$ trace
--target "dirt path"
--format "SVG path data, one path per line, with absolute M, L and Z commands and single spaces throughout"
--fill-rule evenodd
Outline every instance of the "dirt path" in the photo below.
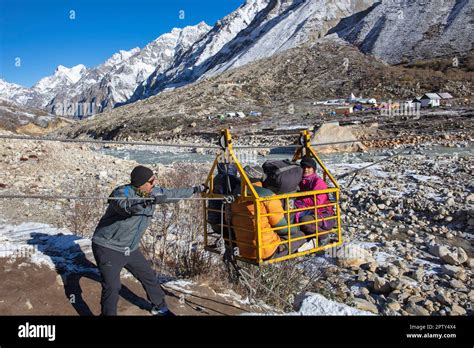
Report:
M 46 266 L 34 264 L 26 259 L 17 259 L 1 258 L 0 263 L 0 274 L 2 274 L 2 285 L 0 289 L 0 315 L 100 315 L 100 298 L 101 288 L 98 276 L 93 273 L 78 273 L 63 277 L 53 270 Z M 205 285 L 198 285 L 187 282 L 178 281 L 176 282 L 169 282 L 164 285 L 167 294 L 166 301 L 171 311 L 177 315 L 237 315 L 255 311 L 255 310 L 224 295 L 218 294 Z M 145 292 L 138 282 L 130 278 L 122 278 L 122 289 L 118 307 L 118 315 L 150 315 L 148 311 L 149 307 Z

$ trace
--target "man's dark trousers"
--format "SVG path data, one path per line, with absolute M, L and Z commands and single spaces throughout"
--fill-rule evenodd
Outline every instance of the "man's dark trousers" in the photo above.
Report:
M 129 253 L 121 252 L 117 251 L 92 243 L 92 247 L 93 253 L 102 277 L 101 312 L 102 315 L 117 315 L 117 306 L 119 298 L 119 292 L 121 288 L 120 273 L 123 268 L 127 269 L 131 274 L 141 282 L 152 304 L 160 307 L 165 305 L 164 299 L 165 295 L 153 270 L 150 263 L 143 255 L 139 249 Z

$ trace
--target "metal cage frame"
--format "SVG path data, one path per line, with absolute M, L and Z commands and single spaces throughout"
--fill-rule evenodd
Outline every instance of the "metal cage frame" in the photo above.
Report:
M 306 130 L 300 133 L 299 142 L 301 146 L 296 149 L 292 160 L 297 161 L 306 155 L 315 159 L 323 174 L 322 178 L 326 183 L 330 182 L 334 186 L 324 190 L 299 192 L 286 194 L 280 194 L 267 197 L 260 197 L 246 174 L 233 149 L 231 133 L 227 128 L 221 131 L 220 145 L 222 149 L 216 156 L 206 181 L 210 193 L 203 193 L 202 196 L 208 198 L 223 198 L 224 195 L 212 193 L 214 189 L 214 173 L 219 163 L 234 164 L 240 176 L 241 182 L 241 191 L 235 203 L 254 202 L 254 217 L 255 225 L 253 230 L 256 244 L 251 245 L 238 240 L 222 237 L 226 244 L 226 248 L 231 248 L 235 259 L 248 263 L 259 265 L 275 263 L 295 258 L 338 246 L 343 243 L 342 238 L 340 208 L 340 186 L 314 151 L 310 143 L 310 132 Z M 288 240 L 279 238 L 281 242 L 262 245 L 262 236 L 261 219 L 277 213 L 261 214 L 261 203 L 269 200 L 285 200 L 286 204 L 284 211 L 287 223 L 284 227 L 273 227 L 264 231 L 274 231 L 288 229 Z M 221 253 L 217 247 L 209 244 L 209 235 L 208 212 L 213 211 L 223 214 L 223 210 L 208 209 L 208 201 L 204 201 L 204 238 L 205 250 L 216 253 Z M 262 259 L 262 248 L 281 244 L 287 244 L 289 254 L 278 258 Z M 316 242 L 315 247 L 309 250 L 291 253 L 291 242 L 304 239 L 314 237 Z M 303 237 L 291 238 L 290 233 L 292 227 L 298 227 L 307 224 L 315 224 L 315 233 Z M 306 210 L 314 210 L 315 220 L 305 222 L 291 223 L 291 214 Z M 290 200 L 295 198 L 313 196 L 315 206 L 295 209 L 290 208 Z M 256 249 L 256 258 L 245 258 L 235 252 L 233 246 L 238 244 L 246 245 Z M 316 206 L 316 194 L 334 194 L 335 201 L 328 204 Z M 336 219 L 336 227 L 328 231 L 319 232 L 318 222 L 331 219 Z M 331 233 L 337 235 L 337 241 L 324 245 L 319 245 L 319 236 Z M 318 218 L 318 208 L 333 206 L 335 215 L 324 218 Z M 231 223 L 218 224 L 222 228 L 234 228 Z

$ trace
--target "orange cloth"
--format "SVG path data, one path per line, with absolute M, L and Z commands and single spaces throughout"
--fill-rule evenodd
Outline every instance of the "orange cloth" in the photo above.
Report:
M 236 242 L 241 256 L 247 258 L 256 259 L 256 253 L 257 237 L 255 219 L 255 206 L 253 202 L 237 203 L 231 204 L 232 214 L 232 223 L 236 238 Z M 270 216 L 261 217 L 260 221 L 261 227 L 262 245 L 263 245 L 261 258 L 265 259 L 271 257 L 278 247 L 278 245 L 269 245 L 280 242 L 281 240 L 277 233 L 269 229 L 281 223 L 284 218 L 284 211 L 280 200 L 271 200 L 260 203 L 260 214 L 277 213 Z M 255 183 L 254 186 L 260 196 L 267 196 L 274 195 L 272 191 L 261 187 L 261 183 Z M 235 215 L 233 214 L 245 214 L 245 216 Z M 246 243 L 247 245 L 241 244 Z

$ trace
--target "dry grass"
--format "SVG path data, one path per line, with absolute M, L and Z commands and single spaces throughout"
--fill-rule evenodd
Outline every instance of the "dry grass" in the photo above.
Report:
M 290 311 L 294 309 L 293 306 L 296 296 L 307 291 L 313 291 L 317 288 L 317 284 L 321 277 L 326 275 L 324 266 L 315 271 L 308 259 L 300 258 L 287 261 L 277 264 L 266 265 L 258 267 L 247 265 L 242 265 L 244 272 L 249 275 L 247 280 L 248 286 L 241 285 L 235 286 L 235 290 L 242 294 L 246 294 L 256 301 L 261 301 L 271 306 L 276 309 L 284 311 Z
M 105 202 L 94 200 L 78 200 L 70 202 L 70 209 L 68 212 L 69 217 L 66 221 L 66 227 L 78 235 L 84 238 L 91 238 L 98 222 L 104 212 Z M 78 196 L 95 196 L 100 197 L 107 196 L 107 192 L 96 185 L 88 185 L 87 182 L 82 182 L 74 194 Z

